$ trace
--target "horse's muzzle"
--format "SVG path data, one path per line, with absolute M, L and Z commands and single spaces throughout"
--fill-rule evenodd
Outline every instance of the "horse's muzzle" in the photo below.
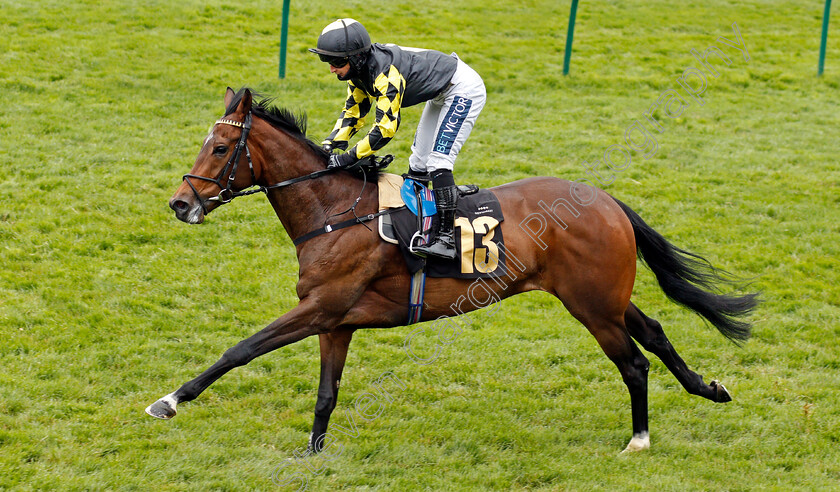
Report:
M 192 224 L 199 224 L 203 222 L 205 214 L 200 204 L 194 203 L 174 196 L 169 203 L 170 208 L 175 212 L 176 218 L 184 222 Z

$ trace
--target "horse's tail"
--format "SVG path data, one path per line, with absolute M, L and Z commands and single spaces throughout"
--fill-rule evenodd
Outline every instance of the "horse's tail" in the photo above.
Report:
M 738 318 L 749 314 L 757 305 L 759 301 L 756 293 L 739 296 L 721 294 L 718 285 L 722 284 L 737 285 L 738 281 L 725 271 L 716 268 L 701 256 L 681 249 L 673 245 L 651 227 L 631 208 L 613 197 L 631 222 L 635 237 L 638 257 L 653 271 L 661 288 L 669 299 L 692 310 L 707 320 L 719 330 L 723 335 L 737 344 L 748 339 L 750 335 L 751 324 Z

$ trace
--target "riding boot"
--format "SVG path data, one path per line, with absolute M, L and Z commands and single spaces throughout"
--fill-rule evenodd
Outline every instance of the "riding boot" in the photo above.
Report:
M 438 219 L 432 243 L 424 246 L 415 247 L 414 251 L 422 255 L 429 256 L 434 256 L 446 259 L 453 259 L 457 256 L 454 235 L 454 221 L 458 198 L 458 191 L 455 185 L 441 187 L 435 187 L 434 190 L 438 215 Z

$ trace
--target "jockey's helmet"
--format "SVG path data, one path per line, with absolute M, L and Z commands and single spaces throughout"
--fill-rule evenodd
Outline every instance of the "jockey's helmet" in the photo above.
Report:
M 346 60 L 356 55 L 364 53 L 371 49 L 371 41 L 368 33 L 361 23 L 351 18 L 344 18 L 335 21 L 326 26 L 321 33 L 318 39 L 316 48 L 310 48 L 309 51 L 318 54 L 321 61 L 333 64 L 346 64 Z

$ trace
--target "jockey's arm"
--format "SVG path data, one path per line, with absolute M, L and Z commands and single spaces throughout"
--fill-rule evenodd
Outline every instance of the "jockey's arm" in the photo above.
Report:
M 348 142 L 364 125 L 364 119 L 370 110 L 371 106 L 371 99 L 369 95 L 361 89 L 356 87 L 352 82 L 348 82 L 348 95 L 340 115 L 330 134 L 326 137 L 322 143 L 323 145 L 342 150 L 348 148 Z
M 355 161 L 369 156 L 386 145 L 395 135 L 400 123 L 400 112 L 402 100 L 405 89 L 405 80 L 395 66 L 391 65 L 388 70 L 378 76 L 374 82 L 375 116 L 375 122 L 373 128 L 352 148 L 346 154 L 350 155 L 347 160 Z

